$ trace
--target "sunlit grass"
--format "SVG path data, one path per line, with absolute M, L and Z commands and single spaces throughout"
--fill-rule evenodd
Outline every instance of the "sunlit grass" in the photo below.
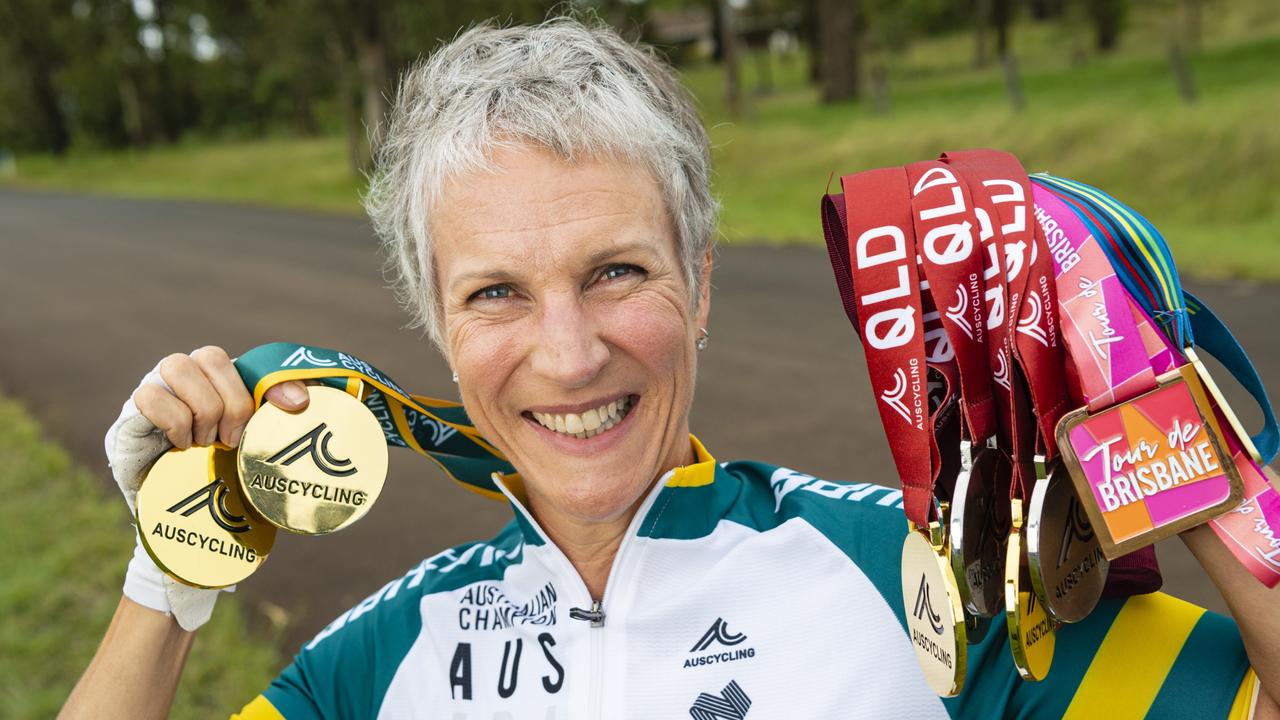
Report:
M 45 440 L 41 429 L 16 403 L 0 397 L 0 496 L 0 549 L 0 695 L 1 716 L 16 719 L 53 718 L 96 649 L 118 602 L 125 569 L 134 545 L 127 509 L 120 496 L 73 465 L 65 452 Z M 278 632 L 264 620 L 250 624 L 245 604 L 231 594 L 220 599 L 210 623 L 200 630 L 184 673 L 172 718 L 226 717 L 260 692 L 283 665 L 277 646 Z

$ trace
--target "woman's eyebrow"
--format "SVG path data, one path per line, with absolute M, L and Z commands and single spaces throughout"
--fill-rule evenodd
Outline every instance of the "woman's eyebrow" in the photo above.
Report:
M 654 243 L 662 241 L 657 239 L 647 240 L 638 239 L 619 242 L 593 252 L 584 259 L 583 264 L 587 266 L 594 266 L 612 258 L 634 251 L 640 251 L 650 255 L 654 254 Z
M 450 292 L 456 291 L 459 286 L 470 284 L 477 281 L 484 281 L 487 283 L 496 283 L 509 282 L 513 279 L 510 273 L 501 269 L 495 269 L 481 270 L 477 269 L 460 274 L 451 279 L 449 283 L 449 288 Z

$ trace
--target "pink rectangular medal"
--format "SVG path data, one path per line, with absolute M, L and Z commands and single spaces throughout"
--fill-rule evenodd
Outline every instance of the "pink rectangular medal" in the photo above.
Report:
M 1056 434 L 1064 460 L 1106 556 L 1113 559 L 1204 522 L 1240 504 L 1243 497 L 1243 483 L 1226 445 L 1204 388 L 1193 368 L 1186 366 L 1158 376 L 1156 389 L 1093 414 L 1084 408 L 1069 413 L 1060 420 Z

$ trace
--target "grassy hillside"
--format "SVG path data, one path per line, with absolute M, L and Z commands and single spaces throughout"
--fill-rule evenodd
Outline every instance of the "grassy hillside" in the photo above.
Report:
M 5 718 L 53 718 L 96 649 L 120 597 L 120 588 L 134 543 L 127 510 L 120 497 L 70 462 L 65 452 L 44 440 L 41 430 L 16 403 L 0 397 L 0 497 L 0 579 L 0 704 Z M 226 717 L 262 690 L 283 664 L 274 639 L 278 633 L 262 622 L 248 623 L 246 607 L 233 595 L 221 597 L 211 622 L 200 631 L 184 673 L 172 718 Z

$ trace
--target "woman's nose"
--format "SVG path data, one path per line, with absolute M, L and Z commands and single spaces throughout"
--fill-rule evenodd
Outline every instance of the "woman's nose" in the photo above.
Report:
M 535 346 L 532 358 L 534 371 L 559 385 L 568 388 L 587 387 L 599 374 L 609 361 L 609 349 L 599 335 L 597 325 L 578 297 L 555 296 L 544 299 L 540 320 L 535 327 L 536 338 L 531 338 Z

